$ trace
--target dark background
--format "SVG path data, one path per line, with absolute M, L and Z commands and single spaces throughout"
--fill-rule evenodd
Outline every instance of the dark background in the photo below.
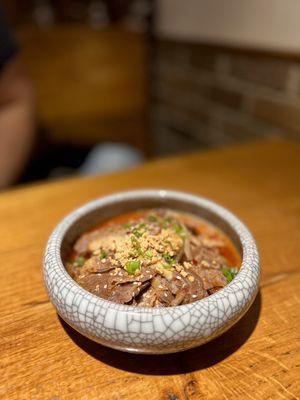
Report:
M 155 23 L 157 16 L 157 1 L 87 1 L 63 0 L 7 1 L 2 2 L 21 50 L 23 62 L 34 85 L 37 98 L 37 140 L 31 157 L 18 182 L 69 175 L 75 173 L 94 146 L 108 142 L 125 143 L 141 153 L 141 160 L 198 149 L 204 149 L 268 137 L 281 137 L 298 140 L 300 128 L 299 86 L 291 86 L 291 81 L 299 67 L 299 62 L 295 57 L 252 49 L 227 47 L 194 41 L 167 39 L 155 34 Z

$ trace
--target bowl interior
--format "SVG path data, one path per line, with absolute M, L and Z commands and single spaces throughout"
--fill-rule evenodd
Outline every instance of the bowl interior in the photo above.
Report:
M 114 216 L 139 209 L 161 207 L 166 207 L 181 211 L 190 213 L 207 220 L 219 228 L 231 239 L 242 259 L 242 245 L 239 237 L 237 233 L 227 221 L 210 209 L 192 202 L 170 197 L 164 198 L 137 198 L 133 197 L 129 199 L 120 199 L 100 205 L 91 209 L 87 207 L 87 211 L 76 219 L 66 232 L 63 238 L 61 248 L 61 258 L 64 263 L 70 252 L 75 240 L 79 237 L 79 235 L 92 228 L 96 225 Z

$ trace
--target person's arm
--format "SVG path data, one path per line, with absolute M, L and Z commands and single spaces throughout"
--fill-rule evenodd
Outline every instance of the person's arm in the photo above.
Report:
M 16 181 L 20 175 L 29 157 L 33 142 L 35 129 L 34 122 L 34 95 L 31 82 L 24 72 L 18 55 L 15 55 L 12 59 L 8 61 L 1 71 L 0 76 L 0 189 L 7 187 Z

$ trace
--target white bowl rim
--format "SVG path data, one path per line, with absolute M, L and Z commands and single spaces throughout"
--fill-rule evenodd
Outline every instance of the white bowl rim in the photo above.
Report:
M 155 188 L 157 189 L 140 189 L 124 191 L 119 191 L 93 200 L 75 209 L 62 219 L 60 223 L 55 227 L 47 243 L 45 254 L 49 255 L 59 268 L 59 271 L 70 284 L 78 289 L 78 295 L 80 295 L 94 300 L 92 301 L 101 307 L 109 308 L 113 307 L 116 311 L 128 313 L 141 316 L 146 314 L 159 315 L 165 314 L 173 310 L 181 310 L 185 309 L 191 311 L 193 307 L 201 305 L 206 306 L 210 303 L 212 298 L 217 302 L 232 294 L 236 291 L 244 288 L 245 277 L 253 272 L 253 257 L 257 259 L 257 266 L 259 269 L 259 255 L 256 243 L 251 233 L 244 223 L 230 211 L 226 208 L 207 198 L 194 194 L 182 191 Z M 101 298 L 84 289 L 69 275 L 65 267 L 61 258 L 61 246 L 65 235 L 75 222 L 89 212 L 116 202 L 125 202 L 129 201 L 134 197 L 135 200 L 147 200 L 172 199 L 204 208 L 215 214 L 226 222 L 238 236 L 241 244 L 242 252 L 242 262 L 238 273 L 234 279 L 223 288 L 211 295 L 195 302 L 177 306 L 163 307 L 141 307 L 116 303 Z M 49 268 L 50 263 L 45 255 L 44 262 L 44 269 Z M 259 273 L 256 280 L 256 291 L 251 296 L 253 300 L 258 289 Z

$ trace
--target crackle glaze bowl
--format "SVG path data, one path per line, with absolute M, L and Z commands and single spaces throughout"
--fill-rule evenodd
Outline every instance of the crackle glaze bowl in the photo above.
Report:
M 174 191 L 156 189 L 158 190 L 138 190 L 118 193 L 97 199 L 77 209 L 64 218 L 55 229 L 49 239 L 44 255 L 44 275 L 45 285 L 51 301 L 62 319 L 83 335 L 103 345 L 126 352 L 155 354 L 182 351 L 205 343 L 217 337 L 227 330 L 244 315 L 254 300 L 258 290 L 260 271 L 259 257 L 256 243 L 248 229 L 239 219 L 226 209 L 209 200 L 190 194 Z M 231 239 L 240 253 L 242 260 L 242 264 L 239 273 L 226 287 L 208 297 L 190 304 L 171 307 L 143 308 L 118 304 L 102 299 L 88 292 L 77 284 L 66 271 L 63 263 L 74 242 L 81 233 L 104 220 L 119 214 L 137 209 L 158 206 L 164 206 L 191 213 L 206 219 L 222 229 Z

